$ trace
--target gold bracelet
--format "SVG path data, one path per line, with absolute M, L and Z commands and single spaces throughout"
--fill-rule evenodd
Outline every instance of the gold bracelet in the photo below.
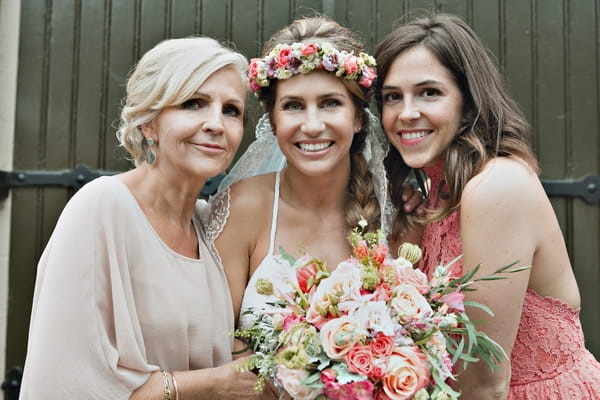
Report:
M 174 389 L 175 395 L 175 400 L 179 400 L 179 392 L 177 382 L 174 373 L 175 372 L 171 372 L 171 376 Z
M 172 400 L 171 395 L 171 384 L 169 378 L 169 373 L 162 369 L 161 368 L 162 377 L 163 375 L 164 389 L 164 400 Z

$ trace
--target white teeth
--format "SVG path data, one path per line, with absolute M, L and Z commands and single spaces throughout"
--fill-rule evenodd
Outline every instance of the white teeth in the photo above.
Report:
M 303 151 L 310 152 L 315 152 L 323 150 L 327 148 L 331 145 L 332 142 L 321 142 L 317 143 L 298 143 L 299 148 Z
M 418 139 L 427 136 L 429 133 L 429 131 L 421 131 L 417 132 L 413 132 L 403 133 L 401 135 L 402 139 L 411 140 Z

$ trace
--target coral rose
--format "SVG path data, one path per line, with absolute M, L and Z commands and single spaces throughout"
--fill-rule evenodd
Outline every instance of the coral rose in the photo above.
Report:
M 397 347 L 392 354 L 388 362 L 388 367 L 385 375 L 383 379 L 383 389 L 386 395 L 392 400 L 400 400 L 411 399 L 413 395 L 426 386 L 429 382 L 429 370 L 427 364 L 425 355 L 417 348 L 413 346 L 406 346 L 402 347 Z
M 349 371 L 366 376 L 370 375 L 373 366 L 372 359 L 372 350 L 370 346 L 355 346 L 346 354 L 344 358 L 348 367 Z

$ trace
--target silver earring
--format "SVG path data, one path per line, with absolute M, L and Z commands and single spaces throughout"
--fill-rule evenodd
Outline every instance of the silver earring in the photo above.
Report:
M 156 161 L 156 155 L 152 147 L 154 144 L 154 139 L 152 138 L 146 138 L 146 143 L 148 147 L 148 150 L 147 150 L 145 159 L 148 164 L 151 165 Z

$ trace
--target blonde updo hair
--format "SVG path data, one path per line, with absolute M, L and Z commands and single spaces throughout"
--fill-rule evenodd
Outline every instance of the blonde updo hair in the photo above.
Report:
M 144 54 L 131 73 L 127 83 L 126 96 L 123 102 L 119 126 L 116 135 L 121 145 L 126 149 L 137 166 L 144 161 L 148 147 L 140 128 L 143 124 L 152 122 L 163 108 L 181 104 L 190 98 L 211 75 L 222 68 L 231 66 L 238 72 L 243 83 L 246 84 L 245 72 L 249 61 L 244 56 L 212 39 L 204 37 L 189 37 L 185 38 L 164 40 Z

